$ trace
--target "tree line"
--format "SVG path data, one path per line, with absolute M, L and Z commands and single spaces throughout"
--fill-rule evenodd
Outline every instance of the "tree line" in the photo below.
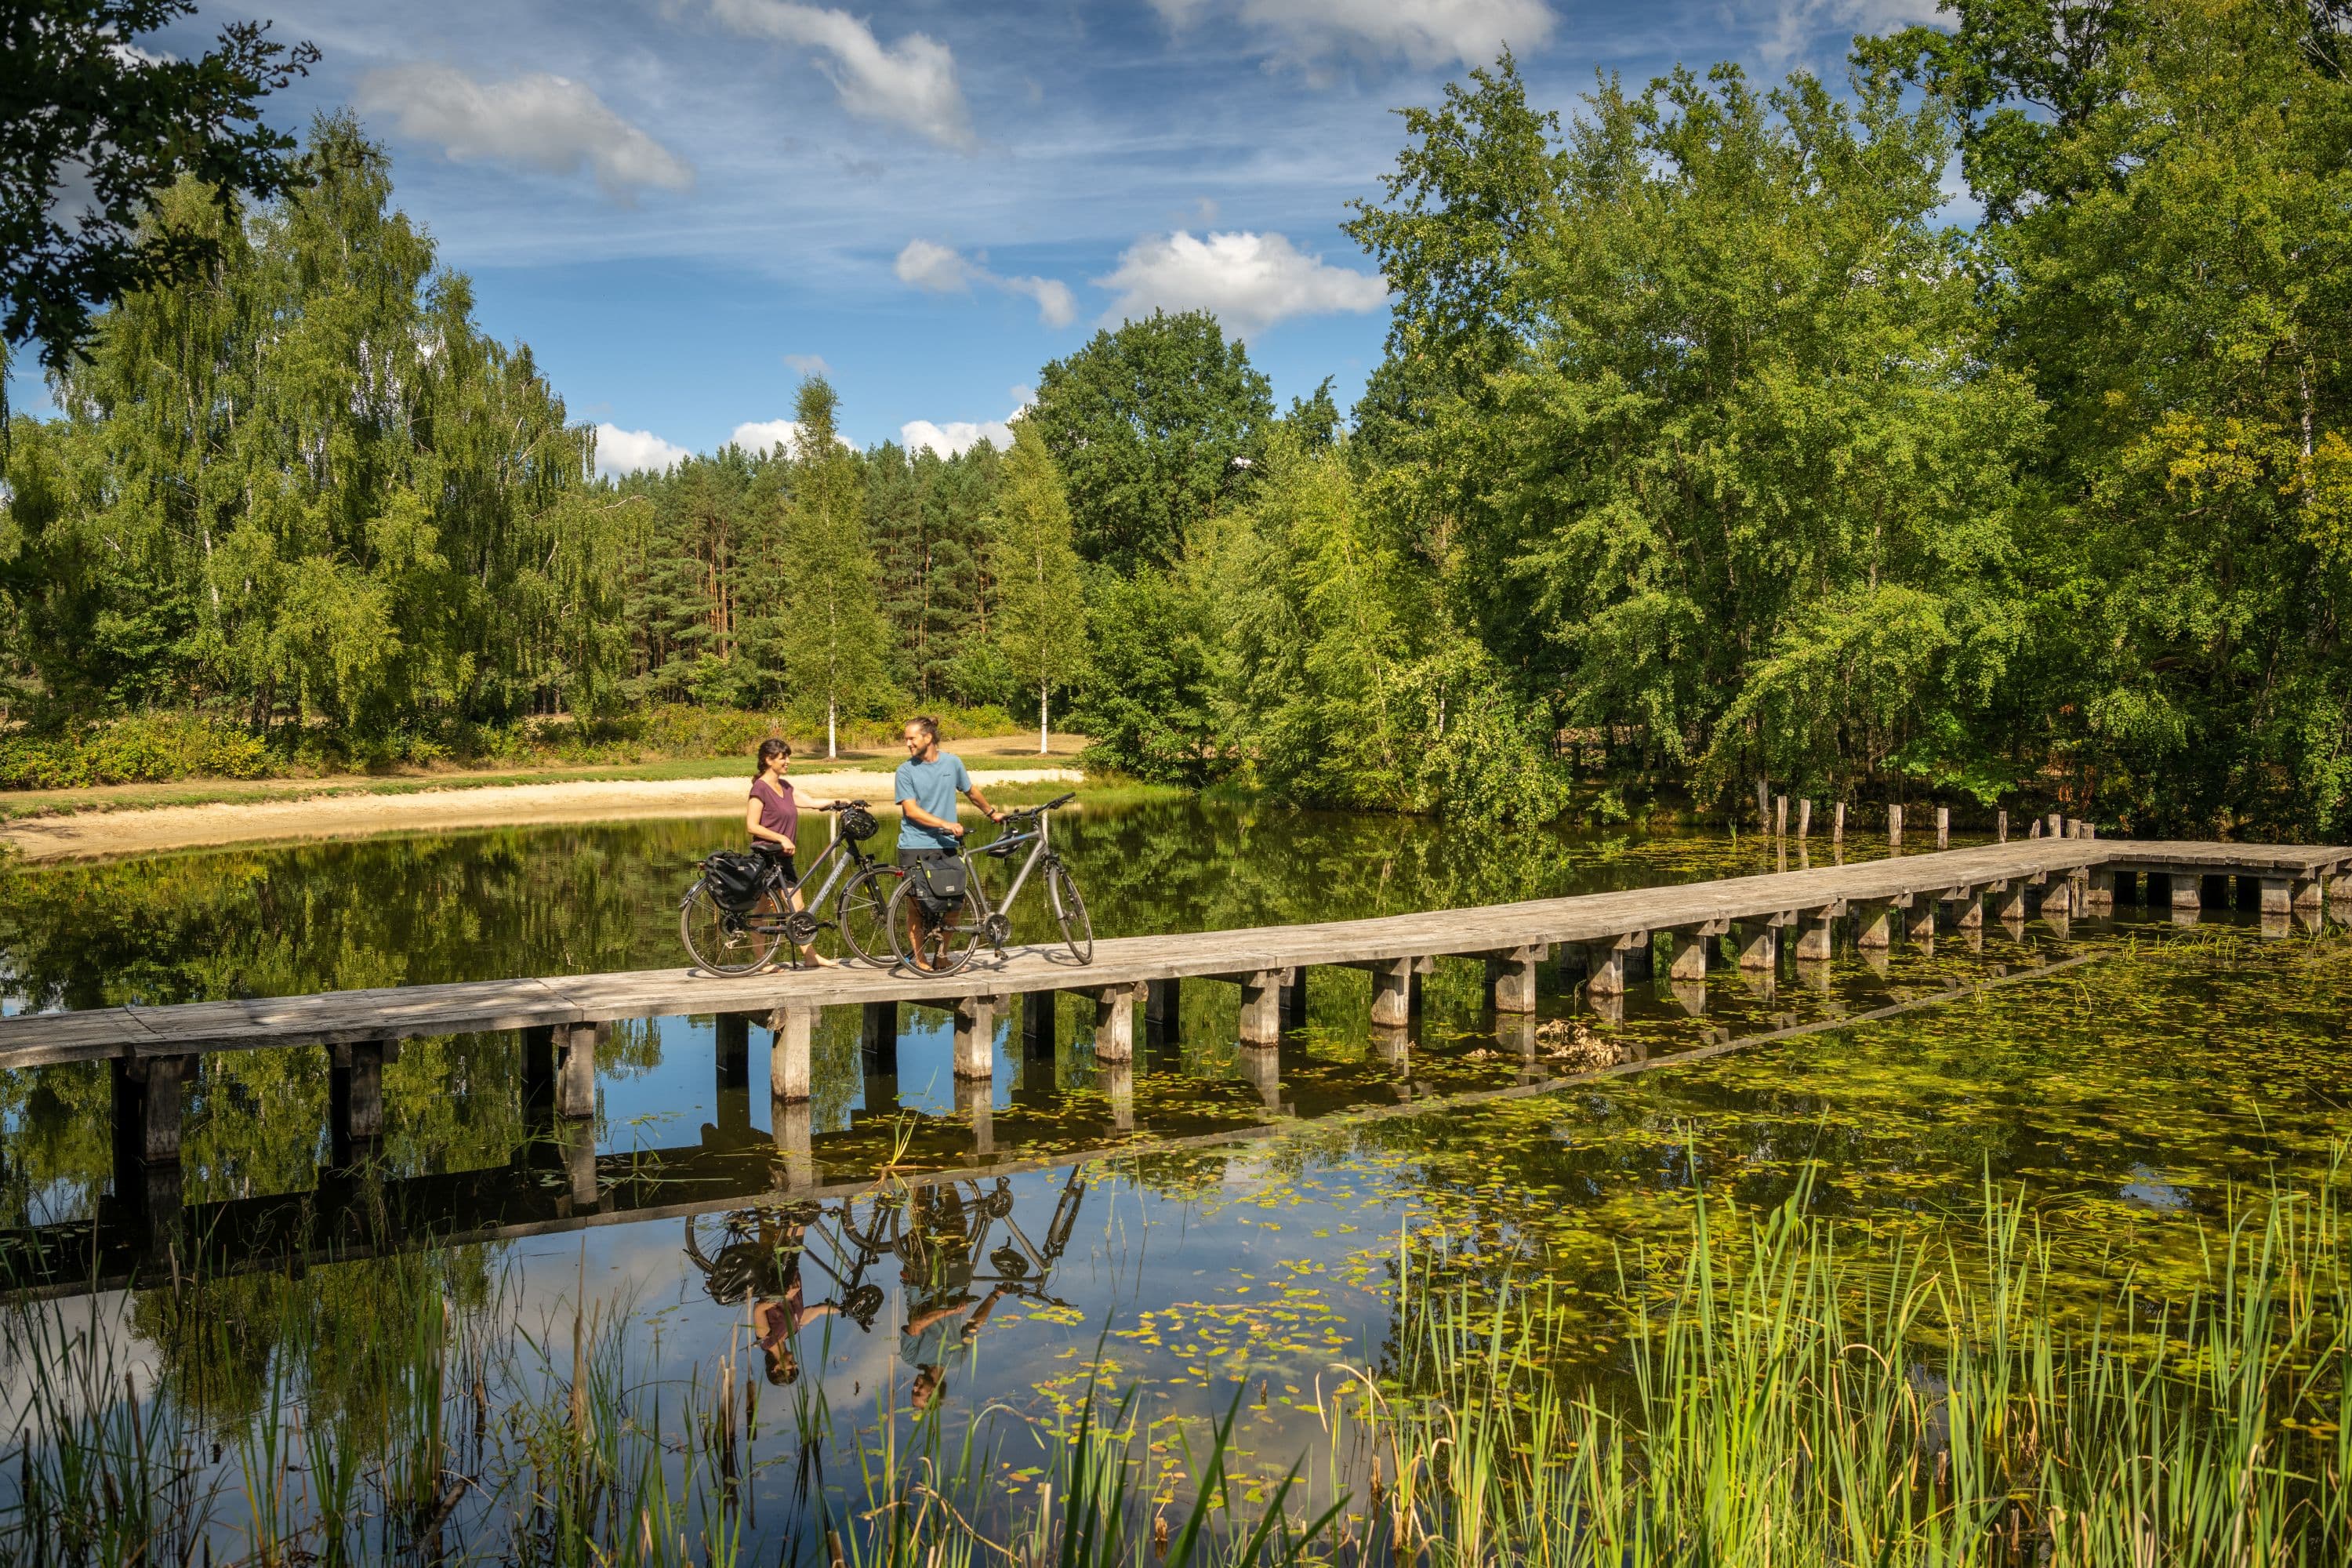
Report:
M 235 710 L 250 724 L 420 725 L 446 713 L 488 724 L 660 701 L 781 707 L 815 724 L 918 702 L 1000 706 L 1084 729 L 1101 764 L 1188 785 L 1234 780 L 1297 802 L 1542 820 L 1594 790 L 1604 815 L 1663 789 L 1737 804 L 1760 777 L 1798 794 L 2057 802 L 2126 827 L 2324 833 L 2340 826 L 2352 785 L 2344 633 L 2352 465 L 2343 429 L 2347 142 L 2343 16 L 2316 0 L 2151 0 L 2135 5 L 1958 0 L 1944 26 L 1857 40 L 1840 91 L 1801 72 L 1767 88 L 1729 65 L 1632 87 L 1606 78 L 1567 116 L 1538 110 L 1508 54 L 1403 116 L 1404 147 L 1347 224 L 1392 289 L 1387 351 L 1346 418 L 1325 387 L 1280 409 L 1243 347 L 1199 312 L 1130 321 L 1043 369 L 1010 451 L 848 450 L 830 387 L 803 385 L 793 443 L 606 482 L 525 350 L 496 346 L 391 199 L 383 158 L 347 120 L 314 130 L 302 182 L 231 221 L 193 185 L 166 196 L 153 222 L 219 225 L 220 258 L 200 285 L 129 294 L 101 318 L 92 358 L 58 374 L 60 418 L 13 422 L 0 571 L 11 714 L 38 727 L 163 704 Z

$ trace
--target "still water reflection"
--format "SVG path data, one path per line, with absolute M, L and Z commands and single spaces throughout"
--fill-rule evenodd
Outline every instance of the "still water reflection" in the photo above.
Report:
M 750 1394 L 745 1460 L 761 1538 L 780 1538 L 854 1482 L 853 1438 L 904 1437 L 945 1409 L 1062 1419 L 1095 1376 L 1137 1384 L 1152 1419 L 1218 1414 L 1239 1394 L 1242 1445 L 1277 1470 L 1314 1446 L 1333 1386 L 1391 1363 L 1399 1269 L 1520 1270 L 1550 1279 L 1605 1371 L 1644 1247 L 1669 1252 L 1699 1191 L 1775 1204 L 1809 1171 L 1816 1206 L 1895 1232 L 1969 1210 L 1986 1175 L 2027 1185 L 2063 1253 L 2179 1270 L 2231 1184 L 2324 1162 L 2352 1087 L 2337 1024 L 2352 996 L 2352 961 L 2334 936 L 2264 943 L 2223 910 L 2195 929 L 2121 920 L 1985 929 L 1755 976 L 1722 969 L 1702 988 L 1639 984 L 1618 1019 L 1594 1019 L 1569 975 L 1547 972 L 1541 1038 L 1482 1012 L 1478 969 L 1441 963 L 1402 1047 L 1370 1037 L 1363 975 L 1315 971 L 1304 1016 L 1266 1069 L 1238 1052 L 1231 988 L 1188 984 L 1181 1020 L 1126 1070 L 1094 1062 L 1086 1018 L 1065 1007 L 1044 1049 L 1001 1025 L 992 1084 L 958 1093 L 945 1015 L 905 1012 L 894 1071 L 869 1071 L 850 1012 L 820 1031 L 808 1161 L 782 1160 L 754 1028 L 740 1077 L 719 1069 L 721 1019 L 675 1017 L 620 1027 L 600 1055 L 601 1110 L 591 1134 L 567 1133 L 521 1100 L 516 1043 L 498 1035 L 412 1042 L 386 1072 L 388 1137 L 380 1164 L 331 1168 L 323 1055 L 295 1050 L 215 1058 L 191 1100 L 184 1210 L 166 1250 L 112 1182 L 104 1075 L 84 1068 L 0 1076 L 0 1205 L 15 1268 L 80 1294 L 154 1387 L 185 1385 L 225 1425 L 297 1388 L 352 1404 L 352 1370 L 289 1322 L 399 1312 L 422 1290 L 488 1332 L 549 1344 L 591 1302 L 646 1387 L 707 1376 L 719 1357 L 747 1356 L 770 1403 Z M 676 963 L 675 891 L 724 827 L 701 823 L 520 830 L 195 855 L 17 874 L 0 886 L 0 958 L 13 1007 L 76 1006 Z M 1768 847 L 1715 837 L 1476 837 L 1434 826 L 1187 804 L 1088 814 L 1064 837 L 1105 935 L 1393 912 L 1772 869 Z M 1546 1087 L 1599 1059 L 1663 1058 L 1718 1041 L 1820 1023 L 2091 954 L 2100 962 L 1891 1018 L 1633 1076 Z M 1016 1500 L 1038 1474 L 1015 1450 L 1000 1457 L 1002 1495 Z M 230 1325 L 239 1348 L 225 1363 L 191 1324 Z M 509 1362 L 495 1378 L 519 1395 L 547 1368 Z M 180 1268 L 206 1281 L 174 1291 L 146 1283 Z

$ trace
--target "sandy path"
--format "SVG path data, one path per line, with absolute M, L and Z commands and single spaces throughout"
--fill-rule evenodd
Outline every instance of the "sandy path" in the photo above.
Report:
M 403 830 L 692 816 L 740 816 L 747 796 L 748 778 L 726 777 L 655 781 L 580 781 L 374 795 L 358 795 L 77 814 L 0 822 L 0 840 L 26 862 L 119 855 L 235 842 L 352 837 Z M 811 774 L 796 787 L 804 807 L 843 798 L 888 803 L 892 776 L 883 773 L 842 772 Z M 1000 783 L 1076 782 L 1082 774 L 1069 767 L 991 770 L 975 775 L 982 789 Z

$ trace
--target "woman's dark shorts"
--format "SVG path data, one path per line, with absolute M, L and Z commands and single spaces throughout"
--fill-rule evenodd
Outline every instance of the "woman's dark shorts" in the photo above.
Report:
M 780 866 L 787 885 L 797 887 L 799 879 L 794 856 L 765 841 L 758 841 L 753 846 L 754 851 L 766 860 Z

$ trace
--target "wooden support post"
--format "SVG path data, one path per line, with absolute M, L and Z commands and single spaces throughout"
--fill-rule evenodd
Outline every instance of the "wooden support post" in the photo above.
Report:
M 2203 879 L 2198 875 L 2175 873 L 2171 879 L 2171 904 L 2176 915 L 2183 911 L 2200 911 L 2204 901 Z
M 2083 891 L 2084 912 L 2090 914 L 2107 914 L 2112 912 L 2116 902 L 2115 873 L 2103 866 L 2089 869 Z
M 2063 837 L 2069 839 L 2080 839 L 2084 836 L 2082 830 L 2083 825 L 2079 819 L 2065 818 Z
M 1737 934 L 1739 949 L 1738 966 L 1743 971 L 1769 973 L 1777 968 L 1779 926 L 1770 919 L 1738 921 Z
M 1939 850 L 1949 847 L 1949 807 L 1938 805 L 1936 809 L 1936 821 L 1937 847 Z
M 1282 1035 L 1281 991 L 1286 970 L 1268 970 L 1236 976 L 1242 988 L 1238 1037 L 1245 1046 L 1269 1046 L 1277 1044 Z M 1376 991 L 1375 1003 L 1376 1010 L 1380 1000 Z
M 1954 906 L 1954 929 L 1965 931 L 1981 931 L 1983 919 L 1982 897 L 1979 890 L 1972 887 L 1955 890 L 1948 900 Z
M 1020 1039 L 1023 1058 L 1033 1060 L 1050 1059 L 1055 1052 L 1057 1029 L 1057 992 L 1048 990 L 1025 993 L 1021 996 Z
M 1903 807 L 1898 804 L 1890 804 L 1888 810 L 1888 841 L 1891 847 L 1899 847 L 1902 842 Z
M 174 1164 L 180 1160 L 184 1108 L 184 1084 L 198 1059 L 190 1056 L 114 1058 L 111 1062 L 115 1140 L 119 1162 L 130 1164 Z
M 1834 923 L 1839 911 L 1833 907 L 1818 910 L 1801 911 L 1795 956 L 1801 962 L 1825 961 L 1832 956 Z
M 537 1026 L 521 1029 L 521 1099 L 526 1113 L 551 1109 L 554 1099 L 556 1072 L 555 1029 L 551 1026 Z
M 772 1098 L 772 1142 L 778 1156 L 779 1184 L 785 1191 L 801 1191 L 814 1184 L 815 1170 L 813 1156 L 813 1107 L 806 1098 L 790 1100 Z
M 1174 978 L 1150 981 L 1146 1016 L 1147 1023 L 1156 1028 L 1172 1032 L 1179 1027 L 1181 1014 L 1181 980 Z
M 818 1009 L 806 1004 L 790 1004 L 773 1009 L 768 1024 L 772 1035 L 770 1065 L 771 1101 L 789 1103 L 808 1100 L 812 1094 L 812 1039 Z
M 2054 838 L 2064 837 L 2063 814 L 2052 811 L 2046 817 L 2046 836 Z
M 556 1043 L 561 1051 L 555 1080 L 554 1110 L 558 1117 L 569 1120 L 593 1119 L 596 1107 L 596 1047 L 610 1036 L 609 1023 L 561 1025 L 556 1031 Z
M 1841 800 L 1834 806 L 1832 832 L 1832 843 L 1842 845 L 1844 837 L 1846 809 L 1846 804 Z
M 383 1078 L 385 1047 L 383 1042 L 360 1042 L 330 1047 L 331 1149 L 336 1164 L 350 1165 L 381 1140 L 383 1131 Z
M 2281 877 L 2263 877 L 2260 882 L 2260 912 L 2265 916 L 2291 916 L 2295 905 L 2295 879 Z
M 2291 907 L 2294 912 L 2315 918 L 2320 915 L 2323 906 L 2323 880 L 2316 877 L 2297 877 L 2293 879 L 2291 889 Z
M 720 1013 L 714 1017 L 714 1071 L 716 1087 L 721 1090 L 747 1087 L 749 1080 L 749 1041 L 751 1019 L 742 1013 Z
M 1892 946 L 1895 903 L 1890 900 L 1874 900 L 1854 903 L 1857 947 L 1866 950 L 1885 950 Z
M 1538 964 L 1549 955 L 1549 944 L 1538 943 L 1487 955 L 1486 962 L 1486 985 L 1489 1008 L 1502 1014 L 1531 1014 L 1537 1010 Z
M 1759 812 L 1759 829 L 1760 833 L 1769 834 L 1770 830 L 1769 792 L 1768 780 L 1759 776 L 1756 781 L 1755 791 Z
M 1799 803 L 1797 837 L 1801 840 L 1809 837 L 1812 807 L 1812 804 L 1809 797 L 1800 799 Z
M 1134 1053 L 1135 1023 L 1139 1004 L 1144 1000 L 1144 983 L 1126 983 L 1095 990 L 1094 1053 L 1098 1060 L 1116 1063 L 1130 1063 Z
M 958 997 L 954 1004 L 954 1076 L 961 1080 L 991 1080 L 993 1075 L 995 1022 L 1005 999 L 992 995 Z
M 1937 900 L 1931 895 L 1915 895 L 1906 911 L 1906 936 L 1912 941 L 1932 940 L 1936 931 Z
M 2030 820 L 2028 837 L 2029 840 L 2040 840 L 2043 836 L 2043 830 L 2042 822 L 2038 816 Z
M 1996 900 L 1995 917 L 2005 924 L 2021 922 L 2027 918 L 2026 884 L 2022 879 L 2015 879 L 1996 886 L 1994 890 Z
M 2005 807 L 1998 809 L 1996 816 L 1996 842 L 2006 843 L 2008 838 L 2008 814 Z
M 1403 1028 L 1410 1023 L 1413 997 L 1415 961 L 1410 957 L 1377 963 L 1372 965 L 1374 985 L 1370 1021 L 1375 1028 Z
M 1307 970 L 1304 965 L 1290 971 L 1292 977 L 1282 985 L 1280 1007 L 1281 1024 L 1285 1030 L 1306 1027 L 1308 1018 Z
M 1585 989 L 1588 996 L 1622 996 L 1625 987 L 1625 938 L 1586 943 L 1586 970 Z
M 1703 928 L 1682 928 L 1671 932 L 1672 953 L 1669 971 L 1670 979 L 1675 982 L 1703 983 L 1707 975 L 1709 952 L 1717 937 L 1712 934 L 1703 934 Z
M 898 1006 L 895 1001 L 862 1004 L 861 1009 L 860 1054 L 864 1076 L 896 1076 L 898 1070 Z
M 1774 837 L 1786 837 L 1788 818 L 1788 798 L 1784 794 L 1774 796 L 1774 811 L 1773 828 Z

